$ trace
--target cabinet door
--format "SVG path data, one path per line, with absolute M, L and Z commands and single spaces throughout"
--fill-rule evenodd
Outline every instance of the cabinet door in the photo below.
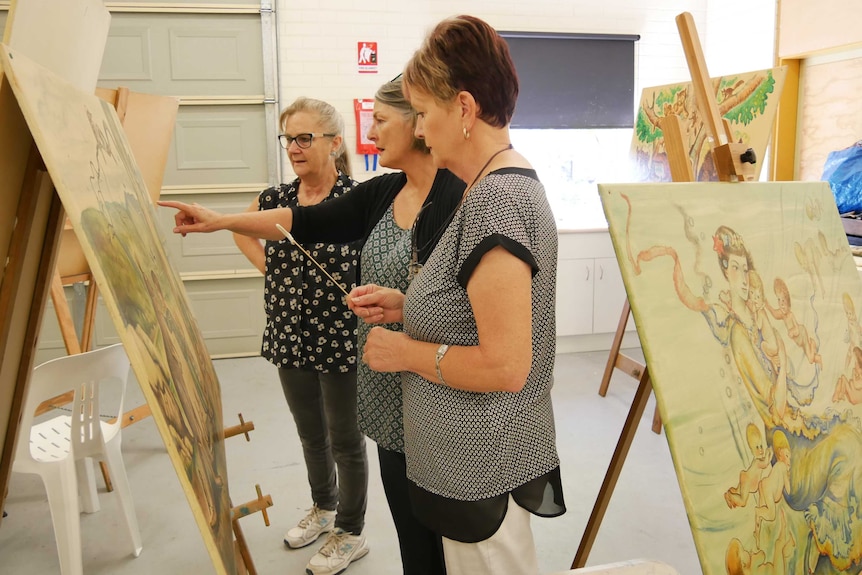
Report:
M 594 312 L 593 321 L 593 333 L 612 333 L 616 331 L 620 317 L 627 295 L 616 258 L 596 258 L 595 264 Z M 636 328 L 633 318 L 630 316 L 625 330 L 630 331 Z
M 593 321 L 594 259 L 563 259 L 558 262 L 556 294 L 556 330 L 558 336 L 564 336 L 588 334 L 592 333 Z

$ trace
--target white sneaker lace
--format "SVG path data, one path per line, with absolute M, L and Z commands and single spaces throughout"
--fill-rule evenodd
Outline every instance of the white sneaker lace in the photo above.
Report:
M 324 557 L 330 558 L 334 555 L 340 555 L 339 550 L 343 542 L 350 534 L 347 532 L 338 530 L 330 533 L 326 542 L 320 549 L 318 553 Z
M 315 505 L 303 519 L 299 522 L 298 527 L 305 529 L 310 525 L 318 520 L 321 514 L 321 510 Z

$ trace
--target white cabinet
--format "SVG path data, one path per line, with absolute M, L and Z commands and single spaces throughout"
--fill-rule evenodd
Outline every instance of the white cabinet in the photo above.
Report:
M 561 233 L 559 239 L 556 302 L 557 336 L 568 336 L 615 333 L 626 296 L 625 289 L 608 231 L 583 232 Z M 636 329 L 633 320 L 628 319 L 627 332 Z
M 593 305 L 593 318 L 592 333 L 607 333 L 616 331 L 624 304 L 627 296 L 618 263 L 615 257 L 595 259 L 595 275 Z M 635 329 L 634 321 L 630 318 L 626 327 L 627 331 Z
M 593 323 L 594 273 L 594 259 L 567 259 L 558 261 L 556 295 L 556 327 L 558 336 L 582 335 L 592 333 Z

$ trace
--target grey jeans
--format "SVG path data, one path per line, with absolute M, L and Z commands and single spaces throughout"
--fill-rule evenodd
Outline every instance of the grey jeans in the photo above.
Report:
M 365 440 L 357 425 L 357 399 L 356 372 L 342 373 L 322 373 L 304 370 L 279 368 L 279 375 L 286 400 L 294 419 L 302 447 L 313 501 L 320 509 L 337 510 L 335 526 L 354 534 L 362 533 L 367 503 L 368 469 Z

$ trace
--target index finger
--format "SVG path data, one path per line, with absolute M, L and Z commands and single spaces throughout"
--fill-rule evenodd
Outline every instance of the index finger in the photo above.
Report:
M 186 210 L 191 206 L 188 204 L 183 202 L 175 201 L 163 200 L 159 200 L 157 203 L 159 206 L 172 208 L 180 210 Z

